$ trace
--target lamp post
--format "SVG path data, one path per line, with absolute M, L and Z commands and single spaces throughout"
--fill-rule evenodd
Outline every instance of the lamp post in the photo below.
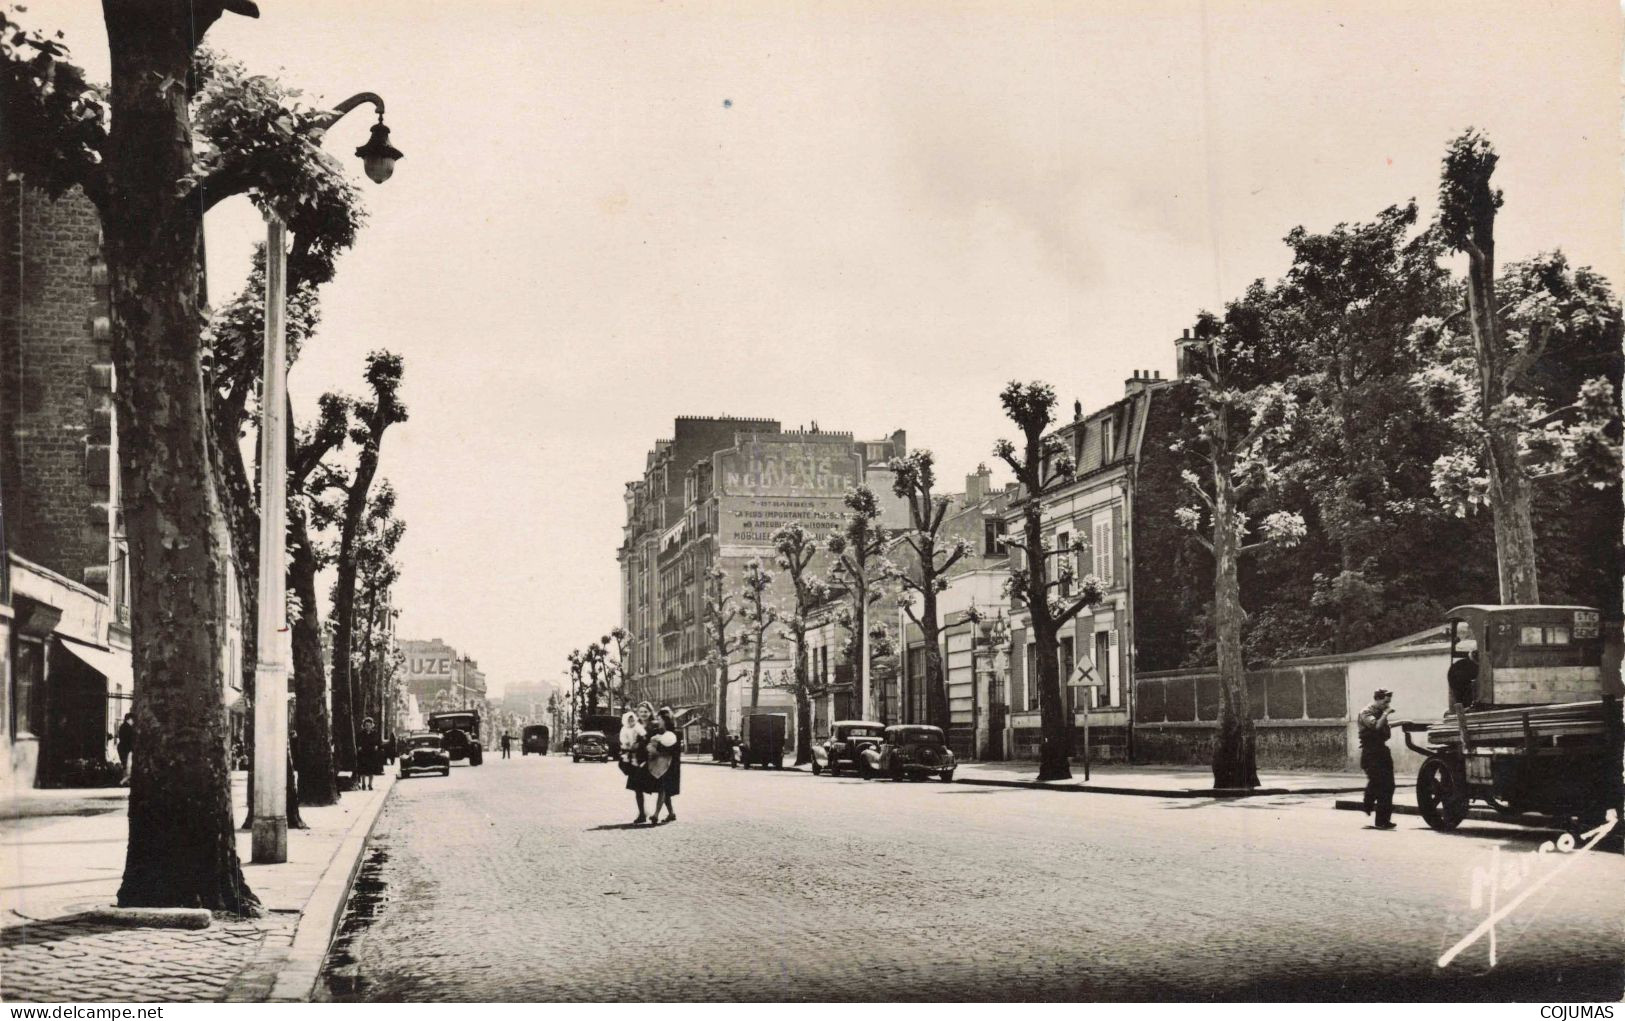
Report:
M 286 296 L 286 224 L 268 207 L 264 213 L 267 225 L 263 379 L 259 436 L 261 512 L 254 720 L 255 738 L 252 862 L 268 865 L 287 861 L 287 824 L 288 696 L 291 650 L 286 611 L 286 534 L 287 404 L 285 318 Z M 308 137 L 319 146 L 328 128 L 361 103 L 372 103 L 379 115 L 368 142 L 356 150 L 368 177 L 378 184 L 388 180 L 401 153 L 389 144 L 389 129 L 383 124 L 384 100 L 372 93 L 361 93 L 342 102 L 315 122 Z M 349 655 L 349 649 L 334 650 L 335 655 Z

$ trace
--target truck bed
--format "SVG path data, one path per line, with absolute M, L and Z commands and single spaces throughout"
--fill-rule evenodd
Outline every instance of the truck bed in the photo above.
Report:
M 1590 743 L 1585 739 L 1602 739 L 1609 731 L 1608 708 L 1611 704 L 1617 722 L 1620 707 L 1617 701 L 1594 700 L 1568 703 L 1503 706 L 1466 711 L 1461 722 L 1452 713 L 1439 722 L 1427 724 L 1427 740 L 1434 745 L 1460 745 L 1462 741 L 1462 725 L 1464 721 L 1467 746 L 1524 745 L 1532 739 L 1536 745 Z

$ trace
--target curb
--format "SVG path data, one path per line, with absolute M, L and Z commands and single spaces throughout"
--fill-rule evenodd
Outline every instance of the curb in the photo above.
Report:
M 86 911 L 76 916 L 80 920 L 112 926 L 187 929 L 198 930 L 210 928 L 213 918 L 212 913 L 206 908 L 130 908 L 108 907 Z
M 386 783 L 382 794 L 368 811 L 357 817 L 339 843 L 302 910 L 290 945 L 269 962 L 270 982 L 268 987 L 261 981 L 257 990 L 228 989 L 225 1001 L 308 1002 L 320 977 L 320 972 L 333 937 L 339 927 L 354 881 L 360 870 L 365 847 L 397 779 L 394 770 L 387 770 L 378 778 Z

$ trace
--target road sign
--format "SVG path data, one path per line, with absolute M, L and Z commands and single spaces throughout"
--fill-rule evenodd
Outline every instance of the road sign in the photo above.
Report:
M 1085 656 L 1077 665 L 1071 677 L 1066 684 L 1070 687 L 1100 687 L 1104 686 L 1103 682 L 1095 672 L 1093 662 Z

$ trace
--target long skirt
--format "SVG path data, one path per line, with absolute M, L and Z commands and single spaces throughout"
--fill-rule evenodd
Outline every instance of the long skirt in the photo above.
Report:
M 646 765 L 638 763 L 627 777 L 625 786 L 626 790 L 648 794 L 658 793 L 661 788 L 660 782 L 651 775 Z

